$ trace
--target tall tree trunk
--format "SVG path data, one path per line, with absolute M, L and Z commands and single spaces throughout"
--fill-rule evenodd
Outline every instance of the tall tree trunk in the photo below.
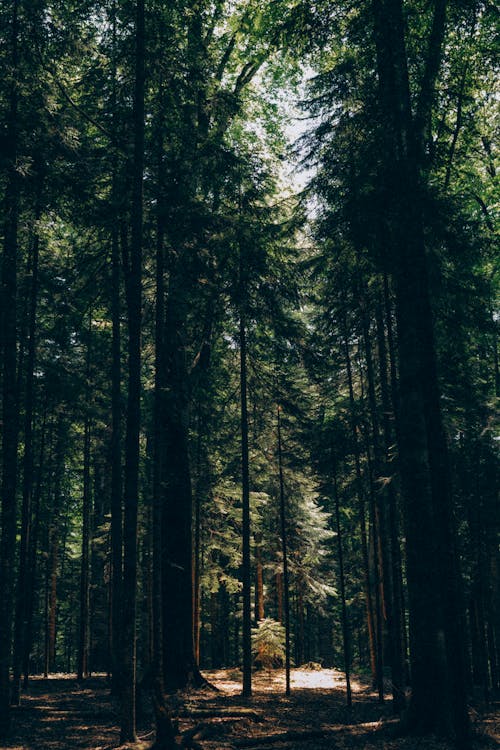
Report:
M 442 420 L 432 314 L 430 303 L 423 214 L 425 187 L 422 182 L 425 153 L 425 131 L 432 109 L 434 90 L 442 53 L 446 20 L 446 0 L 435 0 L 421 85 L 413 116 L 406 56 L 402 0 L 373 0 L 381 115 L 383 119 L 384 172 L 382 182 L 385 190 L 384 205 L 391 206 L 387 224 L 394 271 L 398 333 L 399 377 L 399 455 L 405 510 L 412 677 L 412 693 L 407 720 L 409 725 L 420 730 L 437 731 L 452 737 L 457 745 L 468 746 L 469 737 L 462 636 L 463 625 L 458 593 L 458 574 L 454 540 L 451 488 L 446 439 Z
M 186 331 L 186 308 L 187 303 L 184 273 L 174 258 L 170 273 L 164 344 L 165 348 L 165 401 L 163 417 L 163 428 L 165 435 L 165 477 L 162 512 L 162 599 L 164 678 L 166 689 L 179 689 L 188 685 L 199 686 L 204 683 L 195 660 L 193 647 L 192 538 L 192 494 L 189 449 L 189 378 L 186 363 L 185 341 Z
M 134 147 L 132 192 L 130 265 L 128 269 L 127 290 L 128 316 L 128 391 L 125 454 L 123 550 L 122 629 L 123 641 L 121 743 L 136 741 L 136 623 L 137 597 L 137 529 L 139 484 L 141 361 L 142 264 L 143 222 L 144 115 L 145 65 L 145 23 L 144 0 L 136 0 L 135 55 L 134 126 Z
M 152 664 L 153 702 L 156 726 L 156 739 L 154 747 L 160 750 L 168 750 L 175 746 L 175 733 L 164 695 L 164 673 L 162 555 L 162 501 L 164 496 L 166 451 L 166 444 L 164 431 L 165 411 L 165 369 L 165 264 L 163 200 L 164 179 L 163 168 L 162 127 L 160 122 L 158 137 L 158 185 L 157 208 L 155 343 L 155 379 L 153 429 L 153 488 L 152 525 L 152 639 L 153 660 Z
M 290 683 L 291 648 L 290 629 L 289 579 L 288 562 L 288 541 L 286 520 L 286 505 L 284 479 L 283 469 L 282 450 L 281 411 L 278 405 L 277 412 L 278 454 L 279 484 L 280 490 L 280 512 L 281 544 L 283 571 L 283 594 L 285 637 L 285 693 L 287 697 L 291 693 Z
M 41 517 L 40 506 L 45 458 L 46 432 L 46 424 L 47 416 L 45 405 L 41 428 L 40 451 L 39 456 L 36 485 L 33 498 L 33 531 L 30 537 L 29 543 L 26 588 L 26 625 L 22 656 L 23 687 L 27 690 L 30 670 L 30 657 L 33 638 L 33 624 L 35 597 L 37 586 L 37 551 L 39 542 Z M 50 436 L 47 442 L 51 443 Z
M 47 594 L 47 612 L 46 673 L 54 672 L 56 667 L 57 604 L 58 580 L 60 551 L 59 544 L 60 540 L 61 518 L 62 481 L 64 470 L 65 442 L 67 431 L 63 416 L 59 416 L 57 427 L 54 470 L 54 485 L 52 507 L 52 517 L 50 522 L 48 538 Z
M 4 208 L 5 214 L 1 285 L 0 334 L 0 347 L 3 358 L 2 403 L 2 423 L 1 526 L 0 555 L 0 738 L 7 736 L 10 724 L 10 677 L 15 570 L 17 449 L 18 435 L 18 400 L 16 375 L 17 355 L 17 271 L 19 192 L 19 175 L 17 169 L 18 143 L 18 99 L 19 33 L 18 0 L 12 0 L 10 64 L 11 75 L 6 134 L 5 152 L 8 156 Z
M 193 639 L 194 656 L 197 666 L 200 667 L 200 643 L 201 621 L 201 499 L 201 493 L 198 485 L 195 495 L 194 520 L 194 537 L 193 560 Z
M 120 257 L 118 227 L 114 226 L 112 230 L 112 259 L 111 302 L 112 324 L 111 401 L 112 422 L 111 433 L 111 576 L 110 587 L 111 609 L 111 650 L 112 694 L 118 695 L 121 688 L 121 663 L 122 655 L 121 634 L 122 630 L 121 619 L 122 603 L 123 523 L 122 470 L 122 416 L 121 371 L 120 276 Z
M 86 410 L 84 428 L 83 463 L 82 531 L 81 561 L 80 574 L 80 605 L 79 636 L 77 666 L 77 678 L 80 682 L 87 676 L 88 668 L 90 601 L 90 551 L 91 517 L 90 469 L 91 451 L 91 433 L 89 409 L 91 400 L 90 392 L 92 317 L 90 311 L 88 332 L 86 374 Z
M 393 704 L 394 710 L 399 713 L 405 706 L 405 662 L 406 658 L 404 632 L 405 625 L 403 604 L 401 595 L 402 587 L 401 553 L 399 537 L 399 517 L 395 484 L 395 466 L 391 464 L 391 450 L 394 440 L 390 417 L 393 412 L 390 396 L 387 367 L 387 353 L 383 315 L 382 299 L 378 299 L 376 310 L 377 338 L 380 383 L 383 416 L 382 421 L 384 445 L 384 465 L 383 472 L 386 484 L 385 526 L 388 530 L 388 557 L 384 579 L 387 587 L 386 600 L 386 610 L 389 638 L 389 648 L 391 668 Z
M 344 655 L 344 666 L 346 681 L 346 700 L 348 708 L 352 708 L 351 673 L 351 659 L 350 632 L 347 609 L 343 549 L 343 537 L 340 519 L 340 505 L 335 467 L 333 477 L 335 512 L 335 519 L 337 535 L 337 544 L 339 567 L 339 574 L 342 614 L 343 649 Z
M 240 382 L 241 459 L 242 481 L 242 575 L 243 609 L 242 645 L 243 651 L 243 696 L 252 696 L 252 665 L 251 642 L 251 570 L 250 547 L 250 496 L 249 473 L 248 428 L 247 383 L 247 349 L 245 319 L 241 310 L 239 328 L 240 350 Z
M 362 326 L 366 368 L 374 463 L 370 485 L 370 505 L 374 543 L 374 578 L 376 605 L 377 653 L 377 688 L 380 703 L 384 700 L 383 668 L 384 664 L 384 622 L 387 616 L 386 602 L 390 595 L 386 591 L 390 577 L 390 561 L 385 522 L 387 501 L 387 493 L 385 487 L 380 485 L 380 479 L 382 475 L 382 453 L 379 429 L 378 407 L 376 397 L 374 368 L 365 293 L 360 292 Z M 389 640 L 394 635 L 390 629 L 393 621 L 389 619 L 387 623 L 389 630 Z
M 24 429 L 23 479 L 22 493 L 21 538 L 17 587 L 15 631 L 14 636 L 13 682 L 12 691 L 12 705 L 19 705 L 22 664 L 28 617 L 29 581 L 31 574 L 29 570 L 31 535 L 32 498 L 34 474 L 33 438 L 34 387 L 34 375 L 36 348 L 36 320 L 38 293 L 39 234 L 36 228 L 32 248 L 28 333 L 28 353 L 26 367 L 26 383 Z M 41 212 L 36 210 L 36 220 Z
M 110 618 L 111 674 L 112 678 L 111 691 L 113 695 L 119 695 L 121 684 L 120 674 L 122 653 L 121 636 L 121 626 L 123 543 L 122 451 L 122 405 L 121 382 L 121 326 L 120 319 L 121 311 L 120 292 L 121 280 L 120 267 L 118 185 L 118 160 L 116 155 L 113 163 L 112 186 L 112 209 L 113 221 L 111 229 L 111 297 L 110 301 L 112 324 L 111 361 L 111 512 L 111 545 Z M 113 135 L 115 142 L 117 137 L 117 93 L 116 48 L 117 6 L 114 0 L 112 8 L 113 65 L 112 98 L 112 121 Z
M 363 584 L 367 619 L 368 641 L 370 657 L 370 663 L 373 685 L 377 684 L 378 669 L 375 624 L 373 601 L 371 589 L 368 543 L 366 530 L 365 503 L 358 436 L 358 431 L 355 413 L 355 403 L 351 359 L 347 334 L 347 325 L 344 320 L 343 344 L 348 381 L 350 412 L 350 425 L 353 442 L 356 477 L 356 491 L 358 503 L 358 513 L 361 536 L 361 545 L 363 568 Z

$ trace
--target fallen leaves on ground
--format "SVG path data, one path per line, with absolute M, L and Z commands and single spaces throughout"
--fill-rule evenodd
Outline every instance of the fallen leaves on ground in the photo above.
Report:
M 203 674 L 217 689 L 188 690 L 168 698 L 181 735 L 192 737 L 203 750 L 348 750 L 355 747 L 371 750 L 449 750 L 449 745 L 435 737 L 397 737 L 397 723 L 392 714 L 389 699 L 382 705 L 363 679 L 353 680 L 353 709 L 348 709 L 345 703 L 344 675 L 333 669 L 293 669 L 291 682 L 292 694 L 286 698 L 284 676 L 280 670 L 256 672 L 253 677 L 253 694 L 251 698 L 241 697 L 241 673 L 237 670 L 211 670 Z M 47 679 L 33 678 L 19 708 L 13 709 L 13 728 L 11 739 L 0 750 L 108 750 L 119 747 L 118 705 L 110 696 L 109 687 L 104 676 L 93 677 L 80 684 L 71 676 L 58 674 Z M 471 712 L 474 731 L 474 744 L 477 750 L 494 750 L 500 739 L 500 721 L 497 703 L 486 707 L 475 704 Z M 143 708 L 139 723 L 139 742 L 133 746 L 121 746 L 121 750 L 147 750 L 154 738 L 151 725 L 152 718 L 147 701 L 142 701 Z

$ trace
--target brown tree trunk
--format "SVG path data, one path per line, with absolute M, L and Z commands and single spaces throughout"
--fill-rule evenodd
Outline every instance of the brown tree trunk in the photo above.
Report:
M 281 544 L 283 571 L 283 594 L 285 637 L 285 693 L 288 697 L 291 691 L 290 684 L 291 648 L 290 622 L 289 583 L 288 558 L 288 543 L 285 492 L 282 453 L 282 439 L 281 416 L 280 405 L 277 409 L 278 464 L 280 495 L 280 512 Z

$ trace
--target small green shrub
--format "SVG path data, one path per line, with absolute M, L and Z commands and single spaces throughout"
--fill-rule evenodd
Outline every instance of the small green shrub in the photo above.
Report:
M 252 630 L 252 651 L 254 664 L 257 669 L 275 669 L 283 666 L 285 659 L 285 627 L 270 617 L 258 622 L 258 626 Z

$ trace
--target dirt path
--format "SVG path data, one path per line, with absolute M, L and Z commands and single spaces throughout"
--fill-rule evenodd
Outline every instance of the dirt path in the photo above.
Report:
M 261 750 L 346 750 L 352 748 L 371 748 L 375 750 L 448 750 L 447 745 L 432 738 L 390 738 L 394 725 L 389 702 L 381 706 L 365 684 L 354 682 L 354 707 L 351 713 L 346 707 L 342 674 L 333 670 L 292 670 L 292 696 L 285 698 L 283 676 L 278 673 L 256 675 L 254 681 L 254 695 L 251 700 L 241 698 L 241 676 L 237 671 L 221 670 L 205 674 L 219 690 L 188 691 L 170 700 L 181 734 L 197 729 L 196 741 L 203 750 L 241 750 L 245 747 Z M 29 693 L 23 696 L 22 706 L 14 710 L 12 738 L 0 750 L 110 750 L 120 745 L 116 705 L 110 700 L 108 687 L 104 678 L 93 678 L 80 685 L 71 677 L 58 675 L 46 680 L 32 679 Z M 494 750 L 500 737 L 498 713 L 492 711 L 481 716 L 472 712 L 476 728 L 483 736 L 477 743 L 478 750 Z M 139 731 L 142 747 L 147 748 L 153 738 L 150 728 L 150 718 L 146 709 Z

